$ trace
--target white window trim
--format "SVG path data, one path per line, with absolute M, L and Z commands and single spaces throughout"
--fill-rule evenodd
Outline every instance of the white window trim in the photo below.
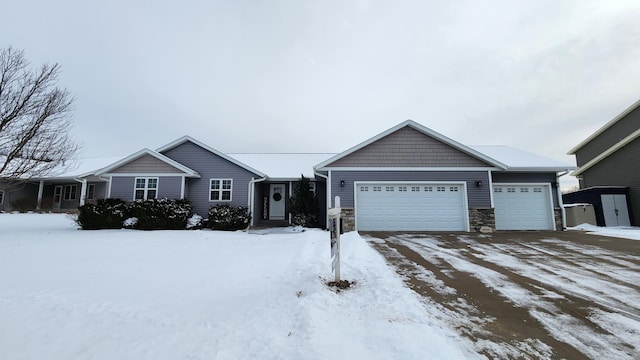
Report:
M 66 185 L 63 187 L 62 198 L 63 201 L 75 201 L 77 198 L 77 185 L 73 184 L 71 185 Z M 67 189 L 71 189 L 68 192 Z
M 149 180 L 154 179 L 156 179 L 156 189 L 151 189 L 156 191 L 155 197 L 152 199 L 156 199 L 158 198 L 159 186 L 159 177 L 135 177 L 134 182 L 133 200 L 136 201 L 142 201 L 149 200 L 148 195 L 148 191 L 150 190 L 148 186 L 149 182 Z M 138 188 L 137 185 L 138 179 L 145 179 L 145 185 L 144 189 L 142 188 Z M 136 191 L 139 190 L 144 190 L 143 199 L 136 199 Z
M 209 202 L 231 202 L 233 198 L 233 179 L 229 178 L 211 178 L 209 184 Z M 212 199 L 212 191 L 211 186 L 214 181 L 219 182 L 219 188 L 217 191 L 219 192 L 218 199 Z M 223 181 L 230 181 L 230 189 L 223 189 Z M 229 199 L 222 199 L 222 195 L 224 191 L 229 191 Z

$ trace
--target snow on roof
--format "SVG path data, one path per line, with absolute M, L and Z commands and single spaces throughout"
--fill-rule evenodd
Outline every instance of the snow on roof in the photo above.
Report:
M 90 175 L 103 168 L 122 159 L 122 156 L 114 156 L 110 157 L 88 158 L 74 160 L 76 162 L 69 167 L 65 166 L 60 166 L 56 172 L 55 170 L 51 177 L 62 178 L 71 178 Z
M 470 147 L 477 151 L 482 153 L 508 166 L 512 170 L 529 170 L 542 169 L 546 170 L 559 171 L 575 169 L 575 166 L 563 163 L 546 157 L 513 147 L 502 145 L 475 145 Z
M 253 168 L 259 169 L 271 179 L 298 179 L 302 175 L 308 178 L 314 178 L 315 176 L 313 169 L 313 165 L 321 162 L 337 154 L 333 153 L 233 153 L 228 155 Z

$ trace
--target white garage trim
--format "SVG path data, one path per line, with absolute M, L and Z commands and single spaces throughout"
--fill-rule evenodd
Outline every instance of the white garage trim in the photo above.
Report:
M 359 230 L 359 203 L 358 192 L 361 186 L 371 186 L 375 185 L 390 186 L 407 185 L 408 187 L 415 186 L 429 186 L 433 187 L 444 186 L 456 186 L 460 188 L 459 194 L 461 217 L 461 229 L 457 229 L 457 231 L 470 231 L 468 202 L 467 191 L 467 183 L 464 181 L 354 181 L 354 189 L 355 229 Z M 408 189 L 407 190 L 408 193 L 413 192 Z M 421 231 L 427 231 L 430 229 L 420 230 Z
M 496 200 L 494 206 L 496 221 L 496 230 L 556 230 L 556 224 L 554 215 L 553 196 L 552 188 L 550 183 L 493 183 L 491 190 L 494 199 L 499 198 L 503 195 L 508 193 L 508 189 L 514 189 L 514 195 L 526 193 L 519 190 L 525 188 L 540 188 L 544 189 L 544 204 L 540 203 L 536 204 L 530 201 L 522 202 L 523 199 L 516 199 L 521 201 L 509 204 L 514 205 L 515 210 L 524 210 L 525 205 L 532 206 L 528 210 L 532 211 L 527 213 L 527 216 L 520 216 L 517 212 L 513 211 L 504 217 L 500 215 L 501 202 Z M 532 218 L 531 214 L 535 215 L 534 206 L 540 206 L 544 208 L 544 214 L 537 217 L 538 223 L 534 225 L 528 225 L 524 223 Z M 504 192 L 499 195 L 494 193 L 498 187 Z M 545 224 L 540 222 L 544 217 Z M 532 195 L 530 200 L 535 200 Z M 534 192 L 527 194 L 535 194 L 535 189 Z M 538 199 L 542 200 L 542 196 Z

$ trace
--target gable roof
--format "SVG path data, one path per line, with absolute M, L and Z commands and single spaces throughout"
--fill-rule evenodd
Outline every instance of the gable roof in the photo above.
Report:
M 149 149 L 145 148 L 112 164 L 101 169 L 95 172 L 95 175 L 99 176 L 110 172 L 130 162 L 140 158 L 146 155 L 151 156 L 181 171 L 189 177 L 194 177 L 199 178 L 200 176 L 197 172 L 159 153 Z
M 572 175 L 574 176 L 578 176 L 582 174 L 587 170 L 600 162 L 623 147 L 630 143 L 634 140 L 640 137 L 640 129 L 638 129 L 617 143 L 577 169 Z
M 261 177 L 266 177 L 267 175 L 244 163 L 205 144 L 189 136 L 184 136 L 176 140 L 157 149 L 156 152 L 161 153 L 167 151 L 176 147 L 186 142 L 190 142 L 220 157 L 232 163 Z
M 488 164 L 503 169 L 507 169 L 506 165 L 471 148 L 455 141 L 414 121 L 412 120 L 407 120 L 345 151 L 334 156 L 320 163 L 313 168 L 316 169 L 321 169 L 361 149 L 405 127 L 409 127 L 450 146 L 458 150 L 484 162 Z
M 618 115 L 584 140 L 579 144 L 573 148 L 568 152 L 568 155 L 573 155 L 579 150 L 586 145 L 603 133 L 608 129 L 614 125 L 623 118 L 640 106 L 640 99 L 633 104 Z

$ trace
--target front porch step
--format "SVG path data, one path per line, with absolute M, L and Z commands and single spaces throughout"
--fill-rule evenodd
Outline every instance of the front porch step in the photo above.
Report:
M 277 227 L 286 227 L 290 226 L 289 222 L 286 220 L 261 220 L 256 227 L 262 228 Z

